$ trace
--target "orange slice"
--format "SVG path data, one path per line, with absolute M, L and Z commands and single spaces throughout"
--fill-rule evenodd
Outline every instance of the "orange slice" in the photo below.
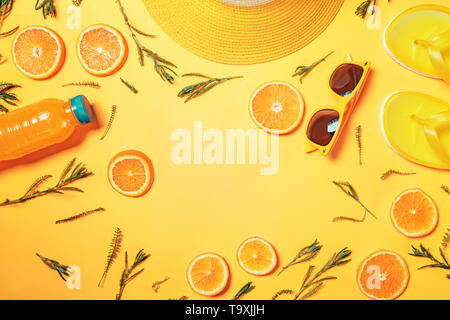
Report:
M 207 296 L 213 296 L 222 292 L 228 284 L 229 278 L 229 270 L 225 259 L 218 255 L 213 253 L 206 253 L 198 256 L 190 263 L 187 272 L 187 279 L 192 289 L 199 294 Z
M 118 192 L 126 196 L 133 197 L 138 197 L 143 195 L 148 192 L 152 185 L 154 180 L 154 169 L 151 161 L 144 153 L 133 150 L 129 150 L 117 154 L 110 162 L 108 168 L 108 176 L 111 186 Z
M 291 132 L 299 125 L 304 113 L 304 102 L 298 90 L 288 83 L 280 82 L 270 82 L 257 89 L 250 100 L 249 109 L 252 120 L 261 128 L 268 132 L 278 134 L 285 134 Z
M 238 250 L 237 257 L 239 263 L 242 268 L 249 273 L 255 275 L 265 275 L 271 273 L 277 265 L 277 255 L 272 245 L 266 241 L 258 237 L 254 237 L 246 240 L 240 245 Z
M 426 193 L 419 189 L 410 189 L 403 192 L 396 197 L 391 207 L 391 219 L 396 229 L 408 237 L 420 237 L 431 233 L 436 227 L 438 220 L 438 211 L 434 202 Z
M 77 46 L 77 52 L 80 61 L 85 70 L 96 76 L 107 76 L 113 74 L 121 68 L 125 62 L 128 54 L 128 46 L 123 36 L 119 31 L 112 27 L 104 25 L 93 25 L 84 30 L 80 35 Z
M 30 78 L 40 80 L 49 78 L 55 75 L 61 68 L 65 59 L 65 47 L 63 42 L 59 35 L 47 27 L 36 26 L 32 26 L 26 28 L 16 35 L 12 45 L 12 54 L 14 62 L 18 69 Z
M 357 279 L 359 287 L 363 294 L 372 299 L 383 300 L 392 300 L 400 296 L 406 288 L 409 280 L 409 273 L 407 265 L 403 258 L 394 252 L 388 251 L 378 251 L 365 258 L 359 267 L 358 272 Z

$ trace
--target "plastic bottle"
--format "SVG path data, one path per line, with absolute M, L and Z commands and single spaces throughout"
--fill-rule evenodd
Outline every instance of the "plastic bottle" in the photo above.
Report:
M 54 144 L 62 142 L 70 137 L 77 126 L 89 123 L 94 120 L 94 114 L 91 106 L 87 98 L 83 94 L 66 101 L 55 99 L 46 99 L 28 106 L 20 108 L 16 110 L 0 116 L 0 161 L 16 159 Z

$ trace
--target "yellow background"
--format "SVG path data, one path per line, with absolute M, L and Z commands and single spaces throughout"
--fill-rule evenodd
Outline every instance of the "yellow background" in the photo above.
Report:
M 121 30 L 129 42 L 130 54 L 127 63 L 118 73 L 106 78 L 93 78 L 83 70 L 76 57 L 75 44 L 80 31 L 66 28 L 68 0 L 57 0 L 58 18 L 44 20 L 41 13 L 33 10 L 34 1 L 17 1 L 10 17 L 6 20 L 3 31 L 19 25 L 39 24 L 51 27 L 63 37 L 67 48 L 66 64 L 54 78 L 44 81 L 29 80 L 14 67 L 9 53 L 12 37 L 0 39 L 0 51 L 9 60 L 0 66 L 1 80 L 20 84 L 23 88 L 15 90 L 22 106 L 50 97 L 66 99 L 83 92 L 93 103 L 99 120 L 79 143 L 44 158 L 17 163 L 0 164 L 0 194 L 2 198 L 20 196 L 29 183 L 39 176 L 50 173 L 57 176 L 68 161 L 75 156 L 96 174 L 73 185 L 85 190 L 84 194 L 49 195 L 23 204 L 0 208 L 0 299 L 114 299 L 117 292 L 126 249 L 132 259 L 141 247 L 153 255 L 145 262 L 145 272 L 126 287 L 123 299 L 169 299 L 185 295 L 192 299 L 202 299 L 190 289 L 185 276 L 187 266 L 193 257 L 208 250 L 226 257 L 231 271 L 230 287 L 218 299 L 229 299 L 249 280 L 257 286 L 246 299 L 270 299 L 277 290 L 286 288 L 297 290 L 308 267 L 307 263 L 293 267 L 280 276 L 255 277 L 243 272 L 235 258 L 238 245 L 246 238 L 257 235 L 273 243 L 279 255 L 280 264 L 284 265 L 303 247 L 317 238 L 325 247 L 313 263 L 320 268 L 335 251 L 347 246 L 353 251 L 351 263 L 328 272 L 339 279 L 327 283 L 315 299 L 365 299 L 357 287 L 356 272 L 358 264 L 373 251 L 383 248 L 395 250 L 407 260 L 411 275 L 409 286 L 400 299 L 446 299 L 450 297 L 449 281 L 441 269 L 417 270 L 426 260 L 408 256 L 411 244 L 423 243 L 436 254 L 444 231 L 450 224 L 450 197 L 440 189 L 441 184 L 450 184 L 448 172 L 421 167 L 401 158 L 392 151 L 384 140 L 379 123 L 380 107 L 386 96 L 397 90 L 418 90 L 450 101 L 449 87 L 441 81 L 421 77 L 397 65 L 385 51 L 382 44 L 382 34 L 386 25 L 395 15 L 412 6 L 430 1 L 411 0 L 381 1 L 381 29 L 369 30 L 364 21 L 353 14 L 360 0 L 346 0 L 337 17 L 327 30 L 307 47 L 290 56 L 274 62 L 250 66 L 230 66 L 218 64 L 197 57 L 177 45 L 153 22 L 140 1 L 122 1 L 134 25 L 146 32 L 158 35 L 156 39 L 140 38 L 145 45 L 177 64 L 179 73 L 200 72 L 213 76 L 244 75 L 244 80 L 234 80 L 187 104 L 175 94 L 192 79 L 178 79 L 175 86 L 163 83 L 155 73 L 149 59 L 144 68 L 139 65 L 135 48 L 114 0 L 84 0 L 81 6 L 82 29 L 96 23 L 110 24 Z M 205 129 L 255 128 L 248 114 L 247 103 L 254 89 L 264 82 L 275 80 L 290 81 L 302 92 L 306 103 L 306 119 L 316 107 L 333 104 L 335 100 L 327 88 L 328 75 L 347 51 L 357 60 L 367 59 L 373 63 L 373 69 L 361 99 L 333 154 L 326 158 L 317 153 L 308 155 L 303 153 L 305 121 L 295 133 L 280 138 L 280 170 L 276 176 L 260 176 L 260 165 L 208 165 L 176 166 L 171 162 L 170 153 L 174 143 L 170 141 L 171 133 L 178 128 L 192 129 L 194 120 L 202 120 Z M 408 239 L 393 228 L 389 216 L 389 209 L 394 196 L 410 187 L 420 187 L 434 198 L 440 211 L 440 221 L 434 233 L 423 239 Z M 109 160 L 117 153 L 127 149 L 138 149 L 149 155 L 155 167 L 156 179 L 150 193 L 139 199 L 126 198 L 113 191 L 107 180 L 106 170 Z M 63 263 L 80 265 L 82 273 L 82 290 L 68 290 L 64 282 L 35 256 L 35 252 Z M 363 203 L 378 216 L 377 220 L 370 217 L 363 223 L 331 223 L 332 218 L 341 215 L 360 217 L 363 213 L 359 205 L 332 184 L 332 180 L 348 180 L 354 185 Z M 103 271 L 110 242 L 117 225 L 124 231 L 123 251 L 112 267 L 102 290 L 96 286 Z M 302 85 L 290 77 L 297 65 L 309 65 L 332 50 L 336 52 L 309 75 Z M 55 221 L 102 205 L 107 211 L 67 224 L 55 225 Z M 116 119 L 106 140 L 99 141 L 113 104 L 119 105 Z M 64 83 L 84 80 L 98 81 L 102 89 L 60 87 Z M 359 166 L 354 130 L 357 125 L 362 125 L 363 167 Z M 380 180 L 380 175 L 389 168 L 417 172 L 414 176 L 394 176 L 385 181 Z M 120 76 L 135 85 L 140 94 L 134 95 L 120 83 Z M 156 295 L 151 288 L 152 282 L 170 277 Z M 448 4 L 446 0 L 433 0 L 437 4 Z

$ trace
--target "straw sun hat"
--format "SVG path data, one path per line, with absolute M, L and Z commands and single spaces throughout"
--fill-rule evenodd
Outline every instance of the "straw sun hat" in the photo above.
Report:
M 144 4 L 152 17 L 169 36 L 179 44 L 195 54 L 212 61 L 228 64 L 254 64 L 274 60 L 288 55 L 306 46 L 323 32 L 335 17 L 343 4 L 344 0 L 143 0 Z

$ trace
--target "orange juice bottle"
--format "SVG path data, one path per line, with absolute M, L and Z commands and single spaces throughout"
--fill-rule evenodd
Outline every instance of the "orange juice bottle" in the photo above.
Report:
M 75 127 L 92 122 L 94 119 L 94 114 L 91 105 L 85 96 L 80 95 L 73 98 L 69 101 L 64 101 L 56 99 L 46 99 L 0 116 L 0 161 L 16 159 L 33 152 L 63 141 L 67 139 L 73 134 Z

